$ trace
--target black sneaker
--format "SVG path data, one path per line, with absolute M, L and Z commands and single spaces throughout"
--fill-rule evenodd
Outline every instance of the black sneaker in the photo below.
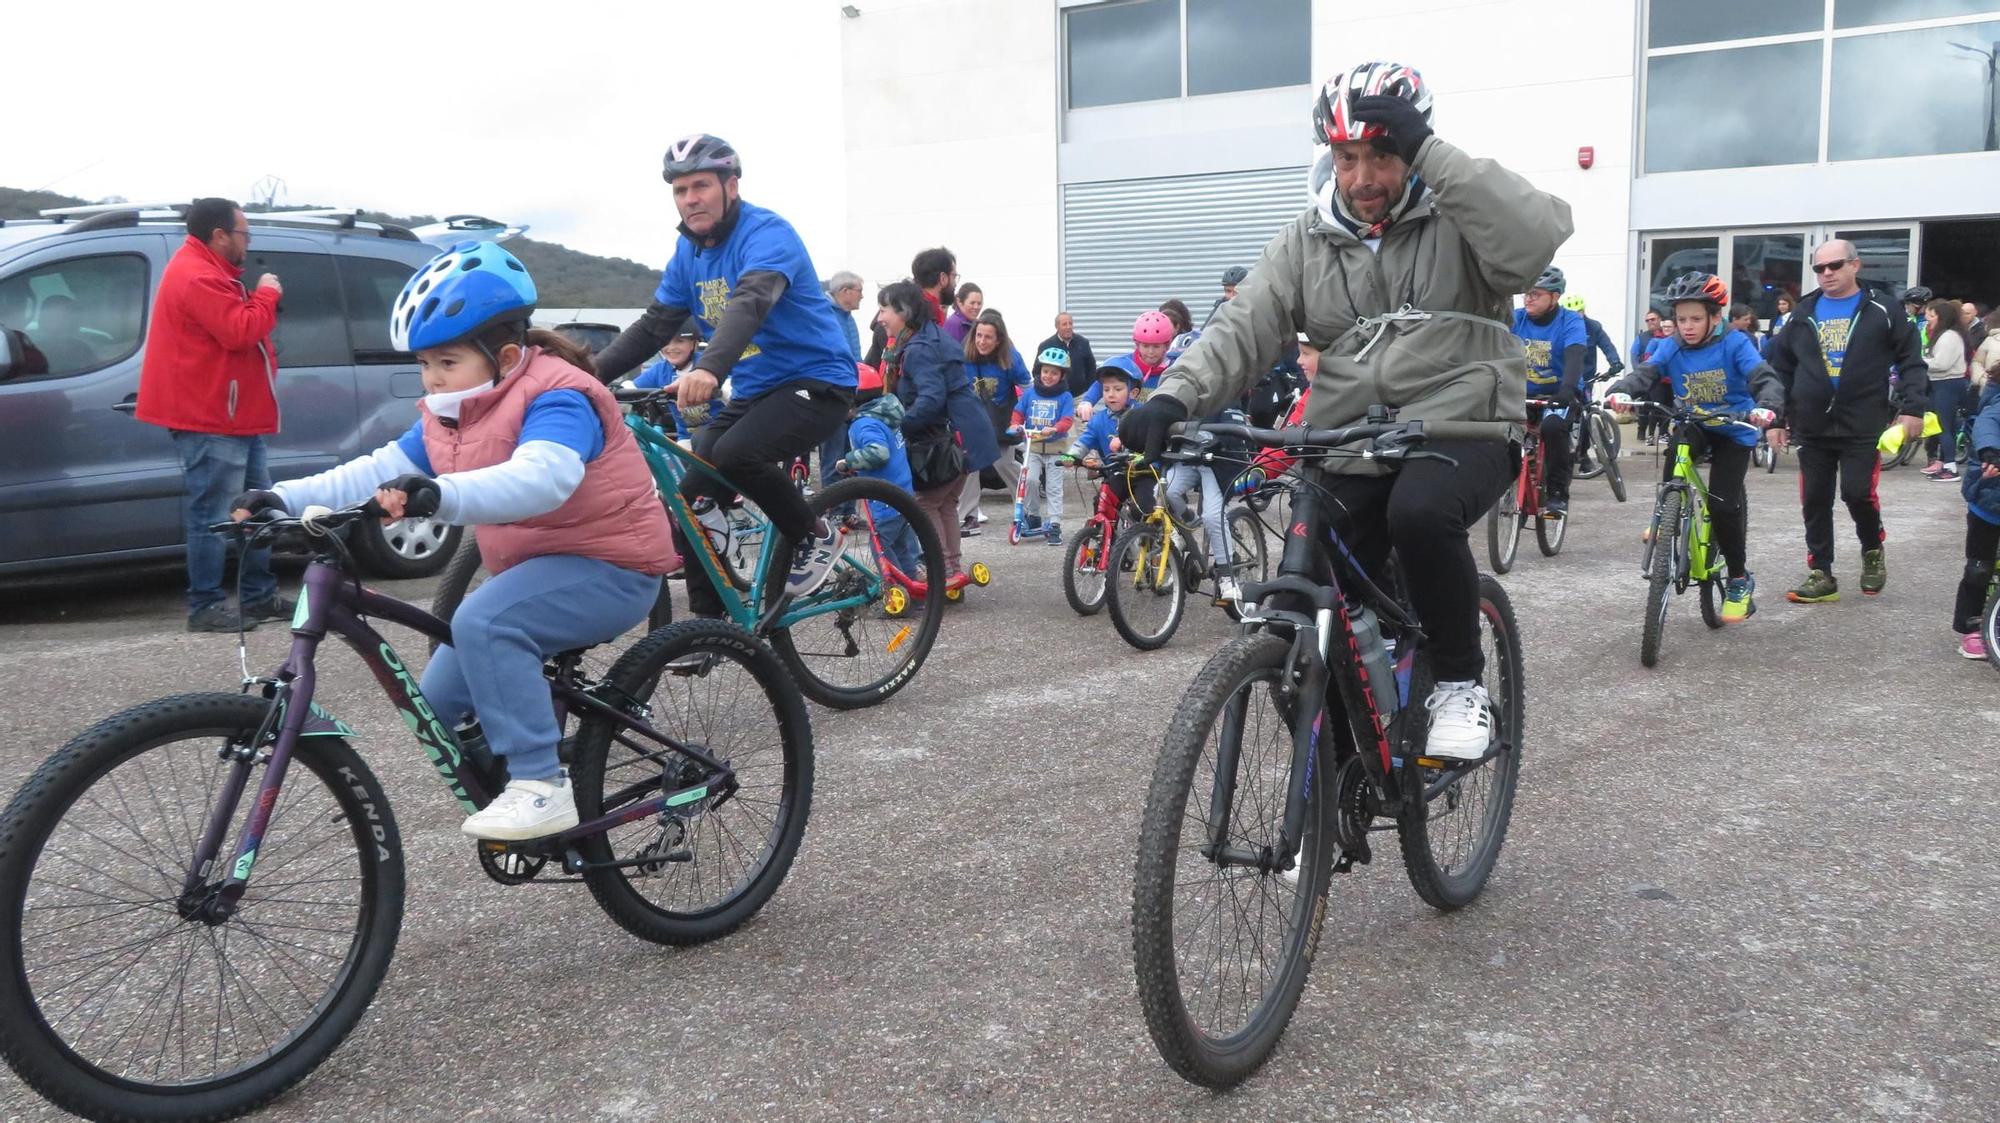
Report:
M 186 631 L 200 633 L 234 633 L 240 630 L 254 630 L 258 622 L 254 619 L 244 619 L 239 623 L 239 616 L 230 610 L 226 602 L 220 602 L 205 607 L 190 614 L 187 620 Z
M 1566 497 L 1549 496 L 1545 498 L 1543 505 L 1543 514 L 1545 518 L 1556 519 L 1566 517 L 1568 501 Z
M 247 621 L 281 621 L 289 623 L 295 614 L 297 605 L 295 600 L 284 598 L 278 594 L 264 600 L 243 604 L 243 615 Z

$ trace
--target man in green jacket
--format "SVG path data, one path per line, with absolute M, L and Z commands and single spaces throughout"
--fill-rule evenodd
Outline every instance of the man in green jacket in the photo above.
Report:
M 1198 341 L 1179 357 L 1145 405 L 1126 415 L 1120 434 L 1125 446 L 1159 453 L 1172 423 L 1209 415 L 1235 401 L 1299 331 L 1322 353 L 1304 420 L 1315 427 L 1360 423 L 1374 404 L 1393 408 L 1399 421 L 1424 420 L 1432 449 L 1458 461 L 1412 460 L 1394 475 L 1368 460 L 1330 460 L 1335 493 L 1354 518 L 1353 546 L 1366 569 L 1379 573 L 1393 546 L 1417 613 L 1430 639 L 1437 685 L 1427 750 L 1432 755 L 1473 760 L 1488 752 L 1492 727 L 1479 640 L 1478 577 L 1466 531 L 1513 481 L 1525 411 L 1526 353 L 1509 328 L 1513 298 L 1543 271 L 1572 230 L 1569 206 L 1490 160 L 1474 159 L 1431 133 L 1432 94 L 1416 70 L 1396 63 L 1366 63 L 1326 82 L 1314 104 L 1314 143 L 1329 145 L 1310 175 L 1311 207 L 1279 233 Z

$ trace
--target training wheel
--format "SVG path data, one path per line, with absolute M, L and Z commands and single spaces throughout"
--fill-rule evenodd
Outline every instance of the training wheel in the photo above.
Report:
M 962 586 L 950 585 L 945 588 L 945 599 L 949 602 L 957 602 L 963 599 L 964 594 Z
M 991 580 L 991 570 L 984 562 L 977 562 L 970 567 L 969 575 L 973 584 L 983 587 L 987 586 Z
M 903 615 L 909 607 L 910 599 L 908 592 L 902 586 L 890 586 L 884 598 L 883 607 L 886 614 L 892 617 L 898 617 Z

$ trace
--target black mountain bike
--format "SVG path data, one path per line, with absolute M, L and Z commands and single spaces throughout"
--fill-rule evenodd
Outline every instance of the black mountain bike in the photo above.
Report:
M 1326 490 L 1318 461 L 1357 456 L 1392 464 L 1427 454 L 1421 422 L 1392 423 L 1384 411 L 1351 428 L 1266 430 L 1239 426 L 1179 425 L 1182 443 L 1216 433 L 1298 453 L 1289 529 L 1277 577 L 1245 586 L 1242 632 L 1207 662 L 1170 719 L 1147 797 L 1138 846 L 1133 906 L 1134 961 L 1141 1004 L 1152 1038 L 1169 1065 L 1191 1082 L 1221 1088 L 1244 1080 L 1267 1060 L 1296 1009 L 1318 941 L 1331 877 L 1372 861 L 1374 834 L 1395 830 L 1409 879 L 1420 898 L 1438 909 L 1462 908 L 1480 894 L 1497 861 L 1510 817 L 1522 749 L 1525 698 L 1520 640 L 1510 602 L 1496 579 L 1480 577 L 1481 633 L 1492 700 L 1492 744 L 1482 759 L 1460 763 L 1426 756 L 1426 700 L 1435 685 L 1425 636 L 1403 596 L 1391 594 L 1364 572 L 1333 526 L 1342 508 Z M 1393 648 L 1386 658 L 1364 650 L 1354 628 L 1365 607 Z
M 317 648 L 330 635 L 348 644 L 373 674 L 463 812 L 485 807 L 506 783 L 505 761 L 486 751 L 473 726 L 448 731 L 425 699 L 413 674 L 366 618 L 372 616 L 448 642 L 449 626 L 417 608 L 360 586 L 338 530 L 376 514 L 372 505 L 214 528 L 253 546 L 302 535 L 317 547 L 301 588 L 288 659 L 272 674 L 243 678 L 243 693 L 189 693 L 139 705 L 101 721 L 58 750 L 27 781 L 0 818 L 0 1054 L 24 1081 L 62 1108 L 93 1119 L 220 1120 L 263 1106 L 312 1073 L 356 1025 L 388 970 L 403 915 L 405 878 L 400 832 L 385 789 L 349 743 L 353 731 L 315 702 Z M 657 630 L 628 650 L 599 678 L 584 673 L 581 651 L 558 654 L 546 667 L 553 705 L 572 732 L 562 747 L 582 822 L 566 832 L 520 843 L 476 842 L 472 849 L 485 873 L 506 886 L 533 881 L 549 863 L 587 887 L 610 918 L 641 939 L 682 946 L 722 937 L 759 911 L 784 879 L 806 827 L 813 774 L 812 735 L 804 703 L 769 648 L 736 626 L 704 620 Z

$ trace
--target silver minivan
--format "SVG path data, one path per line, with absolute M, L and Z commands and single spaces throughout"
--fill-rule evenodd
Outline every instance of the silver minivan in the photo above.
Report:
M 0 348 L 0 579 L 179 557 L 184 548 L 179 462 L 167 431 L 133 418 L 151 298 L 165 265 L 187 236 L 175 210 L 80 208 L 44 219 L 0 221 L 0 326 L 8 345 Z M 271 473 L 279 480 L 320 471 L 392 440 L 413 421 L 423 389 L 414 357 L 391 349 L 388 311 L 406 280 L 437 251 L 400 227 L 360 222 L 352 215 L 297 217 L 250 215 L 254 235 L 242 281 L 252 289 L 267 270 L 283 278 L 284 294 L 274 338 L 282 431 L 267 440 Z M 416 577 L 442 569 L 461 532 L 423 519 L 370 527 L 354 535 L 356 556 L 382 577 Z

